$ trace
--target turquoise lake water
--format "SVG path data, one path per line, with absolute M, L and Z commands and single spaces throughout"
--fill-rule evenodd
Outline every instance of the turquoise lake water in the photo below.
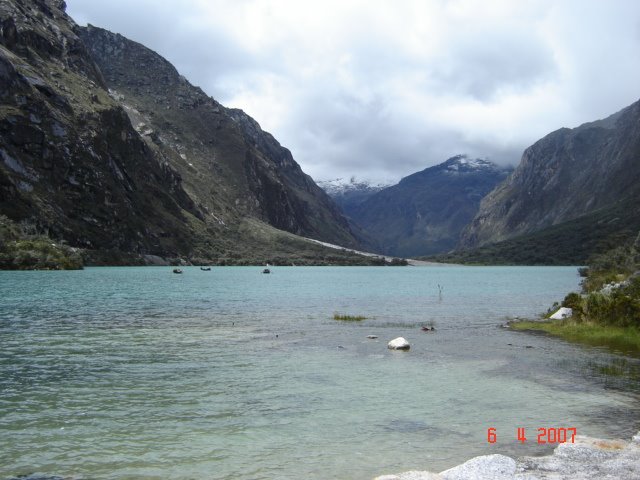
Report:
M 166 267 L 124 268 L 91 268 L 75 272 L 0 272 L 0 479 L 36 473 L 90 479 L 369 479 L 377 475 L 414 469 L 443 470 L 478 454 L 501 453 L 513 456 L 547 454 L 552 447 L 536 443 L 537 428 L 576 428 L 579 434 L 626 438 L 640 430 L 640 388 L 636 380 L 606 375 L 609 365 L 638 368 L 638 361 L 544 336 L 510 331 L 499 326 L 509 317 L 536 317 L 579 285 L 576 268 L 564 267 L 274 267 L 270 276 L 255 267 L 214 267 L 209 273 L 190 266 L 179 276 Z M 386 342 L 402 335 L 412 344 L 409 352 L 389 351 Z M 363 322 L 339 322 L 332 319 L 334 312 L 368 316 Z M 529 441 L 523 444 L 516 440 L 516 428 L 525 427 Z M 497 443 L 487 443 L 487 428 L 497 428 Z M 435 333 L 420 331 L 424 324 L 435 324 Z

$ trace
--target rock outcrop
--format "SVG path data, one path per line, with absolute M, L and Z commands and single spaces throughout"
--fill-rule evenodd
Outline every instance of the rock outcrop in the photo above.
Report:
M 548 318 L 555 320 L 559 320 L 571 317 L 573 315 L 573 311 L 571 308 L 565 307 L 561 307 L 554 313 Z
M 516 460 L 503 455 L 489 455 L 476 457 L 462 464 L 437 474 L 426 471 L 412 471 L 396 474 L 379 476 L 374 480 L 552 480 L 587 480 L 600 479 L 637 480 L 640 476 L 640 432 L 629 442 L 618 440 L 605 440 L 581 436 L 576 436 L 576 442 L 560 444 L 552 455 L 540 457 L 523 457 Z

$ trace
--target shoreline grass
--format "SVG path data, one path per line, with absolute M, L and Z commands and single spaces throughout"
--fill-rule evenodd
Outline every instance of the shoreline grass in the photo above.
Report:
M 336 312 L 333 316 L 334 321 L 335 320 L 342 321 L 361 321 L 367 319 L 368 317 L 360 315 L 355 315 L 341 314 Z
M 590 322 L 577 322 L 569 320 L 561 321 L 517 321 L 509 324 L 513 330 L 522 331 L 540 331 L 573 342 L 594 346 L 606 347 L 615 352 L 640 358 L 640 330 L 632 326 L 625 327 L 599 324 Z

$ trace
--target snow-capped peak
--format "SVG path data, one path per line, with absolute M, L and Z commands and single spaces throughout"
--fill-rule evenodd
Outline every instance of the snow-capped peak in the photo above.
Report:
M 498 168 L 495 164 L 488 160 L 483 158 L 470 158 L 466 155 L 458 155 L 449 159 L 442 164 L 449 172 L 455 172 L 466 171 L 464 172 L 483 170 L 493 170 Z
M 361 180 L 356 178 L 354 175 L 349 178 L 339 178 L 328 180 L 316 181 L 317 185 L 321 187 L 325 192 L 331 196 L 339 195 L 355 191 L 364 191 L 373 192 L 381 190 L 389 186 L 390 183 L 375 182 L 368 180 Z

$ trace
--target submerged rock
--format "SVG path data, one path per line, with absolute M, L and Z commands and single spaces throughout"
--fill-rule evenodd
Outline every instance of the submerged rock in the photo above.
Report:
M 388 347 L 389 349 L 398 350 L 408 350 L 410 349 L 410 345 L 408 341 L 404 338 L 403 337 L 399 337 L 397 338 L 392 340 L 388 343 Z

